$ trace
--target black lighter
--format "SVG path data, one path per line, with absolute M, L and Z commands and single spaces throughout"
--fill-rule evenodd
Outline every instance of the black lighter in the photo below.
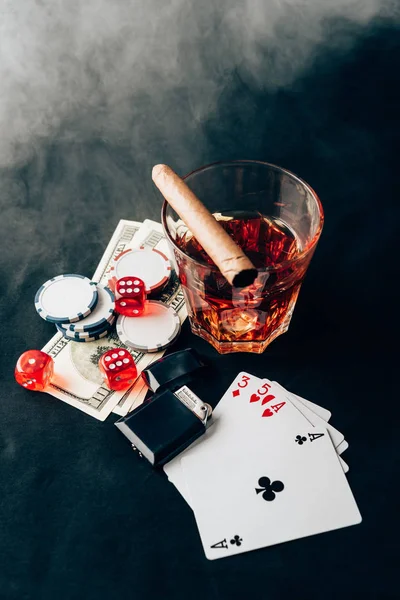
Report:
M 211 406 L 200 399 L 185 383 L 190 382 L 204 365 L 194 350 L 188 349 L 171 354 L 162 358 L 142 373 L 143 378 L 154 393 L 152 397 L 126 417 L 114 423 L 145 458 L 154 466 L 160 466 L 166 463 L 182 451 L 205 432 L 207 425 L 212 413 Z

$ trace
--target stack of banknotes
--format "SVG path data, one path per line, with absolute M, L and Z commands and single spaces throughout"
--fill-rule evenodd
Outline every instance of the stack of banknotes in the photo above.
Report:
M 138 378 L 131 388 L 123 392 L 112 391 L 105 386 L 98 367 L 98 360 L 103 353 L 112 348 L 124 347 L 114 329 L 107 337 L 85 344 L 67 340 L 59 333 L 53 336 L 42 349 L 54 358 L 54 376 L 46 392 L 103 422 L 112 412 L 123 417 L 143 402 L 148 389 L 140 376 L 141 371 L 160 358 L 164 352 L 152 353 L 145 353 L 128 348 L 134 359 L 138 370 Z M 116 256 L 125 250 L 142 247 L 155 248 L 170 257 L 170 252 L 160 224 L 147 219 L 142 223 L 122 219 L 118 224 L 106 249 L 92 277 L 93 281 L 107 285 L 111 267 Z M 183 294 L 175 272 L 173 272 L 170 281 L 158 299 L 174 308 L 177 312 L 182 324 L 187 315 Z

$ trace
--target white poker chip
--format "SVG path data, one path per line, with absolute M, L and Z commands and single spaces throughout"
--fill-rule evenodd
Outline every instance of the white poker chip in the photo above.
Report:
M 84 319 L 76 323 L 68 325 L 63 323 L 62 326 L 67 330 L 73 332 L 94 332 L 113 323 L 115 317 L 114 310 L 115 306 L 114 295 L 108 287 L 98 283 L 97 285 L 98 297 L 98 301 L 95 307 L 89 315 Z
M 156 292 L 162 289 L 170 279 L 172 267 L 170 262 L 166 255 L 159 251 L 153 248 L 142 248 L 131 250 L 127 250 L 118 255 L 115 260 L 111 271 L 114 283 L 119 279 L 127 276 L 140 278 L 144 283 L 148 294 Z
M 46 282 L 40 287 L 35 296 L 35 307 L 38 313 L 44 320 L 55 323 L 72 323 L 83 319 L 89 315 L 95 307 L 98 300 L 98 294 L 96 283 L 81 275 L 77 274 L 64 274 L 51 279 Z
M 147 352 L 156 352 L 162 350 L 172 344 L 180 333 L 181 326 L 178 314 L 175 310 L 159 301 L 147 301 L 145 313 L 139 317 L 131 317 L 120 315 L 117 320 L 116 330 L 119 338 L 123 344 L 136 350 Z

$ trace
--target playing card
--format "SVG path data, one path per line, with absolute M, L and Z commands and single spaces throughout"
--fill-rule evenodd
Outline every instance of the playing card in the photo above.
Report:
M 325 421 L 314 412 L 305 405 L 294 395 L 288 395 L 287 390 L 277 382 L 274 382 L 276 386 L 280 388 L 302 413 L 312 425 L 318 427 L 325 426 L 329 432 L 331 438 L 334 445 L 339 455 L 338 447 L 344 440 L 344 435 L 335 428 Z
M 308 408 L 314 412 L 325 421 L 328 422 L 331 417 L 331 412 L 328 410 L 318 405 L 287 390 L 286 389 L 287 394 L 291 397 L 293 397 L 303 404 Z M 254 377 L 247 373 L 240 373 L 241 377 L 238 376 L 237 385 L 233 387 L 232 394 L 237 397 L 247 386 L 253 379 L 260 379 Z
M 294 398 L 315 413 L 320 417 L 327 423 L 331 417 L 331 412 L 323 407 L 316 404 L 288 390 L 286 390 L 290 398 Z
M 275 389 L 280 389 L 287 399 L 296 407 L 312 426 L 317 427 L 321 426 L 326 427 L 338 454 L 347 449 L 344 435 L 328 423 L 327 423 L 313 411 L 311 410 L 298 399 L 296 395 L 287 392 L 287 390 L 277 382 L 272 382 L 267 379 L 261 380 L 256 394 L 261 397 L 265 390 L 271 389 L 270 386 L 274 385 Z M 347 473 L 349 469 L 348 465 L 341 459 L 339 459 L 342 465 L 344 472 Z M 268 396 L 264 396 L 263 401 L 265 405 L 268 401 Z M 257 402 L 256 395 L 253 393 L 252 399 Z M 252 380 L 253 382 L 256 378 L 254 376 Z
M 296 426 L 301 427 L 308 422 L 313 423 L 294 405 L 296 401 L 306 413 L 308 409 L 296 399 L 288 402 L 287 391 L 278 384 L 266 380 L 262 380 L 248 373 L 240 372 L 225 393 L 213 413 L 213 420 L 217 425 L 214 435 L 210 430 L 191 446 L 163 467 L 170 482 L 174 484 L 190 506 L 191 504 L 180 462 L 182 457 L 194 452 L 201 452 L 207 443 L 211 445 L 217 454 L 219 444 L 225 445 L 229 443 L 246 445 L 248 436 L 256 436 L 256 430 L 261 427 L 258 435 L 264 435 L 270 427 L 286 427 L 289 422 Z M 312 413 L 312 417 L 318 424 L 322 422 L 316 414 Z M 341 461 L 343 470 L 347 472 L 349 468 L 345 462 Z M 235 436 L 230 443 L 226 438 L 231 435 Z M 240 426 L 240 431 L 235 434 L 235 428 Z M 279 413 L 285 417 L 276 419 Z M 223 415 L 222 422 L 219 418 Z M 339 441 L 345 438 L 342 436 Z
M 252 422 L 252 427 L 266 427 L 268 423 L 273 423 L 274 428 L 280 425 L 287 418 L 296 419 L 300 427 L 304 418 L 299 410 L 294 410 L 295 406 L 287 397 L 286 390 L 277 384 L 266 379 L 262 380 L 248 373 L 240 372 L 214 410 L 214 418 L 217 419 L 223 412 L 224 416 L 224 424 L 227 426 L 239 418 L 241 424 Z
M 325 421 L 298 399 L 295 395 L 288 393 L 286 389 L 276 382 L 265 379 L 261 380 L 255 376 L 241 372 L 235 382 L 221 400 L 213 414 L 217 415 L 224 410 L 227 402 L 234 417 L 238 406 L 243 412 L 243 406 L 247 397 L 248 397 L 250 404 L 260 404 L 263 408 L 259 414 L 264 418 L 274 416 L 275 407 L 282 407 L 285 399 L 289 401 L 302 415 L 310 423 L 314 426 L 322 426 L 327 428 L 333 443 L 336 448 L 344 441 L 344 435 Z M 346 473 L 348 470 L 348 466 L 343 460 L 342 466 Z M 341 446 L 338 455 L 346 449 L 345 446 Z M 279 389 L 284 397 L 278 395 Z M 246 419 L 250 413 L 246 412 Z M 292 419 L 295 417 L 292 412 Z M 281 400 L 277 400 L 278 396 Z
M 204 441 L 210 434 L 210 426 L 203 435 L 199 438 L 183 452 L 175 457 L 163 466 L 163 469 L 167 476 L 169 481 L 175 486 L 189 506 L 191 506 L 191 502 L 185 479 L 181 465 L 181 458 L 198 445 L 199 443 Z
M 340 455 L 346 450 L 348 449 L 349 445 L 347 441 L 345 440 L 343 440 L 336 448 L 337 453 Z
M 181 458 L 195 452 L 201 452 L 206 445 L 209 445 L 218 456 L 219 446 L 234 445 L 246 445 L 248 438 L 256 435 L 263 436 L 271 429 L 285 428 L 285 423 L 292 422 L 294 426 L 302 427 L 308 422 L 291 402 L 287 400 L 282 392 L 272 384 L 262 384 L 261 380 L 247 373 L 238 374 L 223 396 L 213 413 L 213 424 L 200 439 L 164 466 L 164 470 L 170 482 L 174 484 L 190 506 L 190 498 L 187 492 L 185 479 L 182 472 L 180 462 Z M 262 402 L 270 404 L 262 409 Z M 260 398 L 260 402 L 255 402 L 256 397 Z
M 361 517 L 327 430 L 323 428 L 295 428 L 289 427 L 283 436 L 280 429 L 269 429 L 268 436 L 249 436 L 246 445 L 220 446 L 219 454 L 215 454 L 212 445 L 182 457 L 181 463 L 206 556 L 210 559 L 216 559 L 291 540 L 359 523 Z

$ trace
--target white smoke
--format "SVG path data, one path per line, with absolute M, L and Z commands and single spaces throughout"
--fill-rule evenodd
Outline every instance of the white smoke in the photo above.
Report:
M 42 139 L 57 135 L 76 139 L 89 137 L 93 133 L 106 139 L 122 140 L 139 145 L 145 131 L 149 143 L 158 143 L 157 127 L 163 128 L 163 138 L 184 136 L 179 130 L 179 110 L 173 110 L 177 97 L 186 109 L 184 118 L 200 122 L 213 112 L 220 94 L 234 69 L 250 85 L 265 88 L 288 85 L 312 60 L 319 46 L 327 41 L 331 44 L 352 43 L 330 33 L 329 24 L 332 19 L 342 19 L 363 26 L 378 16 L 396 18 L 395 3 L 383 0 L 186 0 L 11 0 L 0 0 L 0 167 L 11 166 L 27 159 Z M 149 139 L 150 114 L 154 115 L 154 134 Z

